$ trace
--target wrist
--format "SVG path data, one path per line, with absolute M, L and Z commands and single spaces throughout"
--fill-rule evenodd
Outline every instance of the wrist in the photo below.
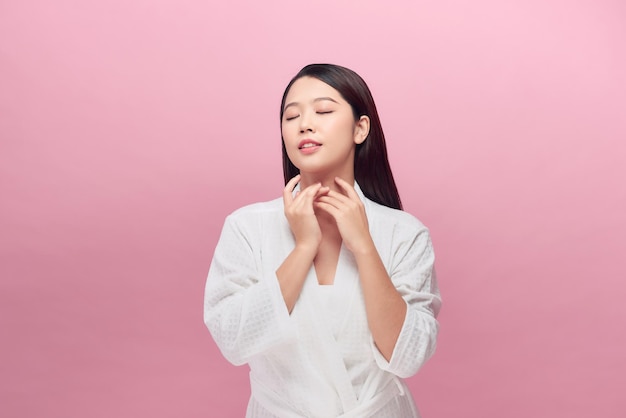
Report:
M 361 243 L 357 246 L 351 250 L 351 251 L 355 257 L 369 257 L 373 255 L 377 255 L 378 253 L 374 243 L 370 238 L 366 241 Z
M 296 244 L 293 251 L 300 254 L 304 256 L 309 256 L 313 259 L 317 253 L 319 246 L 319 242 L 306 241 L 304 242 L 296 242 Z

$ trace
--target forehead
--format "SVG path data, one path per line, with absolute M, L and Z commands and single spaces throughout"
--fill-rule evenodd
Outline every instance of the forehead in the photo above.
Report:
M 332 98 L 338 102 L 343 101 L 340 93 L 335 89 L 317 78 L 309 77 L 302 77 L 294 82 L 288 92 L 285 103 L 296 102 L 304 102 L 313 100 L 320 97 L 328 97 Z

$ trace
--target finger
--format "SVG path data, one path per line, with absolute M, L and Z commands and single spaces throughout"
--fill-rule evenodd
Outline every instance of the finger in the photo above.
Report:
M 299 181 L 302 175 L 298 174 L 296 176 L 292 177 L 286 185 L 285 188 L 286 190 L 293 191 L 293 190 Z
M 359 199 L 358 195 L 355 190 L 354 187 L 344 180 L 339 177 L 335 177 L 335 182 L 345 191 L 347 196 L 351 199 Z
M 335 206 L 329 203 L 321 201 L 318 200 L 313 203 L 315 207 L 329 214 L 336 220 L 340 212 L 339 211 Z
M 293 194 L 292 196 L 293 191 L 301 176 L 299 174 L 290 179 L 290 180 L 286 185 L 283 191 L 283 197 L 285 202 L 290 203 L 293 201 Z
M 315 198 L 316 198 L 327 195 L 330 191 L 330 187 L 326 186 L 321 186 L 323 187 L 320 187 L 315 196 Z
M 321 187 L 321 183 L 317 183 L 307 187 L 299 192 L 293 202 L 293 207 L 297 210 L 303 208 L 311 208 L 312 202 L 316 196 L 317 192 Z
M 316 198 L 316 202 L 324 203 L 324 204 L 332 206 L 339 209 L 351 200 L 345 196 L 331 190 L 327 195 L 320 196 Z
M 342 204 L 345 205 L 349 204 L 352 200 L 348 197 L 345 195 L 341 193 L 336 191 L 331 190 L 326 194 L 327 200 L 326 198 L 327 203 L 330 203 L 334 201 L 333 205 L 337 206 Z
M 303 190 L 301 189 L 300 191 L 302 196 L 315 196 L 320 188 L 322 187 L 320 183 L 316 183 L 307 187 Z

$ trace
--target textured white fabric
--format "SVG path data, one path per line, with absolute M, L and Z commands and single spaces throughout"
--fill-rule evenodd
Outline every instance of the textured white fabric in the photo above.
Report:
M 364 204 L 371 233 L 382 260 L 394 284 L 408 305 L 407 314 L 390 361 L 385 360 L 374 344 L 368 325 L 355 261 L 351 253 L 342 245 L 333 288 L 320 290 L 314 268 L 310 269 L 298 301 L 289 316 L 275 273 L 295 245 L 284 211 L 282 198 L 241 208 L 227 217 L 211 264 L 205 289 L 204 320 L 224 356 L 235 365 L 249 363 L 252 393 L 246 418 L 280 417 L 419 417 L 413 401 L 401 378 L 413 375 L 434 352 L 438 328 L 436 317 L 441 305 L 434 267 L 434 256 L 428 229 L 410 214 L 380 205 L 364 197 L 359 187 L 354 186 Z M 332 297 L 330 301 L 319 300 L 325 295 Z

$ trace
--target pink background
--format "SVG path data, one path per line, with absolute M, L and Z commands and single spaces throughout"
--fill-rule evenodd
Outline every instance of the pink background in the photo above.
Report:
M 0 1 L 0 414 L 5 417 L 242 417 L 249 392 L 246 367 L 233 367 L 221 357 L 202 321 L 203 286 L 224 216 L 241 205 L 280 196 L 282 185 L 278 115 L 280 96 L 290 77 L 309 62 L 333 62 L 353 68 L 367 80 L 375 96 L 387 135 L 391 161 L 406 209 L 430 226 L 438 257 L 438 272 L 444 300 L 439 347 L 435 357 L 409 383 L 425 418 L 480 417 L 626 417 L 626 302 L 626 214 L 626 6 L 622 0 L 413 1 L 215 2 L 194 0 Z

